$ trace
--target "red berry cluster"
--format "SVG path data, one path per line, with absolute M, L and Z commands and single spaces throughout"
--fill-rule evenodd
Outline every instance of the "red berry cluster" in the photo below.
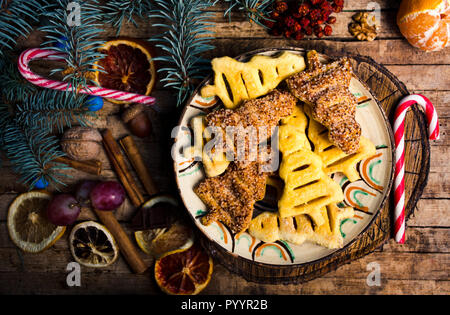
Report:
M 344 0 L 306 0 L 293 2 L 281 1 L 276 1 L 272 12 L 270 16 L 270 20 L 265 20 L 264 23 L 269 29 L 269 33 L 276 36 L 284 35 L 285 37 L 300 40 L 307 36 L 314 34 L 319 38 L 326 36 L 330 36 L 332 32 L 331 24 L 336 23 L 336 17 L 331 15 L 333 12 L 338 13 L 342 11 L 344 4 Z

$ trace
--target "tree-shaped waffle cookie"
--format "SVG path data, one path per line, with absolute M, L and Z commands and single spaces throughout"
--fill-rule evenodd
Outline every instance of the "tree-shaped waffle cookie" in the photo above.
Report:
M 323 206 L 343 200 L 343 194 L 340 186 L 327 176 L 323 170 L 323 164 L 321 158 L 312 152 L 310 144 L 306 136 L 306 128 L 308 121 L 303 111 L 303 106 L 296 105 L 292 114 L 281 121 L 279 147 L 282 154 L 282 160 L 279 171 L 279 174 L 285 183 L 283 192 L 278 204 L 279 212 L 281 217 L 286 217 L 304 213 L 309 214 L 317 226 L 323 224 L 323 216 L 317 214 L 319 209 Z
M 296 152 L 282 158 L 279 173 L 285 184 L 284 190 L 281 198 L 278 203 L 279 213 L 281 217 L 285 217 L 294 216 L 300 214 L 307 214 L 318 208 L 334 203 L 342 201 L 344 197 L 341 187 L 334 180 L 327 176 L 323 170 L 323 163 L 319 156 L 308 149 L 301 149 Z M 316 222 L 319 226 L 322 222 Z
M 200 158 L 202 162 L 205 173 L 207 177 L 212 177 L 217 176 L 223 173 L 227 168 L 230 163 L 231 162 L 226 159 L 226 155 L 224 151 L 214 151 L 215 148 L 212 148 L 211 152 L 207 152 L 204 148 L 206 143 L 212 139 L 211 135 L 207 132 L 206 128 L 205 115 L 194 116 L 190 121 L 190 124 L 193 131 L 194 137 L 194 146 L 187 149 L 187 153 L 191 157 Z
M 308 122 L 307 118 L 304 113 L 302 107 L 297 105 L 294 109 L 293 113 L 289 116 L 285 118 L 281 119 L 281 124 L 279 128 L 279 149 L 282 154 L 286 156 L 302 148 L 312 149 L 305 132 Z
M 327 135 L 328 131 L 326 127 L 320 124 L 312 118 L 311 108 L 305 105 L 304 110 L 307 115 L 310 119 L 308 130 L 308 137 L 314 145 L 314 153 L 320 156 L 324 164 L 324 170 L 327 175 L 339 172 L 341 172 L 352 182 L 358 180 L 360 176 L 356 169 L 356 164 L 362 160 L 374 155 L 376 151 L 375 145 L 368 139 L 362 136 L 360 139 L 360 145 L 358 149 L 355 153 L 349 154 L 345 153 L 330 141 Z
M 214 71 L 214 85 L 208 85 L 202 88 L 201 93 L 202 97 L 207 97 L 218 96 L 222 101 L 225 107 L 231 109 L 240 105 L 243 100 L 254 99 L 266 94 L 277 86 L 282 81 L 291 75 L 305 69 L 305 62 L 302 56 L 287 52 L 283 52 L 279 57 L 259 56 L 261 55 L 253 56 L 249 62 L 241 62 L 229 57 L 214 58 L 211 63 Z
M 302 244 L 307 240 L 328 248 L 341 248 L 343 245 L 343 238 L 340 231 L 340 224 L 342 220 L 353 217 L 354 213 L 353 208 L 349 207 L 343 208 L 339 208 L 334 204 L 329 205 L 319 208 L 324 223 L 315 227 L 307 215 L 303 214 L 291 217 L 283 218 L 277 214 L 272 212 L 264 212 L 252 220 L 248 230 L 251 235 L 265 242 L 274 242 L 278 240 L 282 240 L 290 242 L 294 244 Z

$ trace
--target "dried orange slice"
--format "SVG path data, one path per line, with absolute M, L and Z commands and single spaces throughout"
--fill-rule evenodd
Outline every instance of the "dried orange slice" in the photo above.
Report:
M 138 245 L 145 253 L 153 256 L 158 257 L 167 252 L 179 249 L 186 249 L 192 246 L 194 239 L 194 235 L 192 229 L 186 224 L 178 220 L 167 227 L 163 227 L 141 230 L 135 232 L 135 238 Z M 150 209 L 156 205 L 163 206 L 172 206 L 177 207 L 178 203 L 176 199 L 168 195 L 159 195 L 152 198 L 142 205 L 142 210 Z
M 11 240 L 21 249 L 26 252 L 35 253 L 41 252 L 50 247 L 64 234 L 66 228 L 63 226 L 56 226 L 49 221 L 46 216 L 46 210 L 51 198 L 51 194 L 44 191 L 31 191 L 18 196 L 9 207 L 7 222 L 8 229 Z
M 133 39 L 117 39 L 106 42 L 102 47 L 101 50 L 106 56 L 94 65 L 94 69 L 102 69 L 106 72 L 99 71 L 95 71 L 95 77 L 94 81 L 102 87 L 112 89 L 145 95 L 150 95 L 156 80 L 156 70 L 151 51 L 151 47 L 145 42 Z M 108 100 L 117 104 L 125 103 L 127 102 L 110 99 Z
M 207 286 L 211 278 L 213 267 L 213 263 L 212 258 L 197 244 L 195 244 L 188 249 L 172 251 L 167 253 L 155 262 L 155 278 L 158 285 L 165 293 L 173 295 L 193 295 L 197 294 Z
M 95 268 L 108 266 L 115 262 L 119 253 L 118 247 L 115 240 L 106 227 L 94 221 L 86 221 L 76 225 L 72 230 L 69 239 L 70 248 L 72 255 L 77 262 L 88 267 L 95 267 Z
M 168 229 L 164 228 L 160 229 L 150 229 L 135 232 L 135 238 L 138 245 L 145 253 L 158 257 L 167 252 L 179 249 L 186 249 L 192 246 L 194 239 L 194 235 L 192 229 L 182 222 L 178 221 L 171 225 Z

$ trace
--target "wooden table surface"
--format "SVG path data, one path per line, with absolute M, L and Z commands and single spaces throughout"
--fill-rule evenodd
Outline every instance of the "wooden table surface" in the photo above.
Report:
M 228 271 L 216 261 L 212 280 L 202 294 L 450 294 L 449 273 L 450 269 L 448 240 L 450 235 L 450 218 L 448 214 L 450 193 L 449 152 L 450 144 L 448 136 L 450 111 L 446 106 L 450 99 L 450 48 L 431 53 L 424 53 L 412 47 L 404 40 L 395 23 L 398 1 L 378 0 L 381 10 L 381 29 L 376 40 L 372 42 L 362 42 L 354 40 L 347 31 L 347 26 L 354 12 L 367 9 L 369 0 L 353 1 L 346 0 L 345 11 L 337 15 L 337 22 L 333 28 L 333 35 L 325 38 L 297 41 L 269 36 L 264 29 L 247 21 L 239 12 L 234 14 L 231 23 L 223 15 L 224 6 L 213 7 L 215 25 L 213 29 L 216 38 L 213 42 L 216 48 L 207 54 L 208 58 L 225 55 L 233 56 L 255 49 L 266 47 L 294 46 L 317 50 L 323 53 L 350 52 L 369 56 L 386 67 L 404 83 L 411 93 L 422 93 L 430 99 L 436 107 L 439 115 L 441 132 L 441 139 L 431 143 L 431 166 L 428 183 L 413 215 L 407 223 L 407 242 L 402 246 L 391 240 L 375 252 L 312 281 L 296 285 L 264 285 L 250 282 Z M 66 285 L 67 264 L 73 260 L 68 248 L 68 232 L 51 248 L 40 254 L 29 254 L 21 252 L 9 239 L 6 224 L 7 208 L 17 194 L 26 190 L 9 167 L 8 161 L 3 161 L 0 185 L 0 294 L 161 294 L 150 271 L 142 275 L 133 275 L 122 258 L 109 267 L 101 269 L 81 267 L 81 287 L 70 287 Z M 138 141 L 140 150 L 144 154 L 155 180 L 164 191 L 176 193 L 170 153 L 170 130 L 175 125 L 182 109 L 175 107 L 174 92 L 164 88 L 159 84 L 153 93 L 162 111 L 152 117 L 155 132 L 147 139 Z M 118 114 L 121 108 L 107 102 L 94 123 L 99 128 L 110 128 L 116 138 L 128 133 Z M 120 35 L 146 39 L 157 33 L 157 29 L 150 27 L 147 21 L 141 20 L 138 28 L 126 24 Z M 368 263 L 379 263 L 381 280 L 380 286 L 368 286 L 366 280 L 369 274 Z M 18 50 L 38 46 L 42 40 L 42 33 L 35 31 L 26 39 L 20 39 Z M 128 201 L 115 213 L 125 225 L 135 211 Z M 72 170 L 67 190 L 71 190 L 79 180 L 96 177 Z M 99 157 L 105 166 L 101 178 L 111 179 L 115 176 L 104 153 Z M 95 219 L 93 214 L 88 211 L 82 213 L 80 220 Z M 115 32 L 108 28 L 104 38 L 112 38 Z M 45 71 L 49 64 L 39 63 L 35 67 Z M 152 259 L 142 253 L 143 258 L 151 265 Z

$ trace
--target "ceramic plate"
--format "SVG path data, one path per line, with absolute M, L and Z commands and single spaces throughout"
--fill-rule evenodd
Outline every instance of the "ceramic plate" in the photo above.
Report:
M 221 106 L 221 102 L 216 98 L 201 98 L 199 91 L 202 86 L 212 83 L 212 75 L 202 83 L 187 103 L 179 123 L 180 128 L 173 135 L 176 139 L 173 152 L 175 158 L 174 169 L 178 187 L 184 204 L 198 227 L 211 241 L 215 242 L 232 254 L 255 262 L 273 265 L 284 265 L 308 263 L 325 257 L 341 249 L 328 249 L 308 242 L 298 245 L 283 241 L 278 241 L 274 243 L 265 243 L 245 232 L 236 237 L 227 226 L 219 222 L 206 226 L 202 224 L 200 219 L 208 210 L 205 204 L 198 198 L 193 189 L 205 176 L 201 163 L 184 158 L 181 153 L 183 148 L 191 145 L 192 138 L 188 126 L 191 118 Z M 356 97 L 358 101 L 356 118 L 362 128 L 362 135 L 370 139 L 377 148 L 376 155 L 366 160 L 361 161 L 357 166 L 361 179 L 352 183 L 342 174 L 334 174 L 333 179 L 340 184 L 344 192 L 345 198 L 344 203 L 355 208 L 355 216 L 350 219 L 343 220 L 340 225 L 341 233 L 344 238 L 344 248 L 354 240 L 370 225 L 387 198 L 391 186 L 393 170 L 392 142 L 390 126 L 382 110 L 366 86 L 355 77 L 351 81 L 350 90 Z M 246 61 L 256 54 L 274 56 L 283 51 L 304 55 L 305 50 L 296 48 L 284 48 L 280 49 L 266 49 L 241 55 L 237 59 L 241 61 Z M 321 54 L 322 61 L 327 62 L 328 58 Z

